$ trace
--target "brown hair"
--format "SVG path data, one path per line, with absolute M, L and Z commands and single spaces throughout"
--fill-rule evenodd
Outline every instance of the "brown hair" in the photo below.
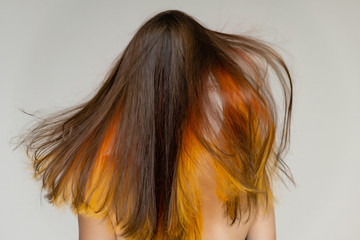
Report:
M 127 239 L 200 239 L 202 228 L 200 202 L 199 175 L 208 175 L 203 164 L 208 163 L 215 172 L 217 187 L 217 194 L 223 203 L 224 211 L 234 224 L 247 211 L 250 217 L 251 210 L 263 203 L 268 207 L 275 200 L 272 184 L 275 175 L 281 178 L 279 169 L 295 184 L 290 171 L 282 158 L 289 143 L 289 136 L 293 91 L 290 73 L 282 58 L 268 43 L 248 36 L 223 33 L 207 29 L 192 17 L 178 10 L 168 10 L 157 14 L 143 24 L 114 64 L 95 96 L 88 101 L 50 115 L 38 122 L 24 135 L 19 144 L 24 144 L 34 170 L 34 178 L 42 179 L 42 189 L 47 190 L 46 199 L 57 206 L 69 203 L 73 212 L 102 218 L 109 217 L 115 228 L 119 228 Z M 278 124 L 278 109 L 270 86 L 268 70 L 269 65 L 280 81 L 284 98 L 284 114 L 282 125 Z M 218 99 L 218 105 L 213 102 L 214 92 Z M 280 140 L 276 138 L 276 130 L 280 133 Z

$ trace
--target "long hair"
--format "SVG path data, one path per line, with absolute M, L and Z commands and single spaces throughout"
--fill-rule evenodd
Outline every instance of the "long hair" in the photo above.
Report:
M 223 204 L 224 212 L 233 224 L 247 213 L 264 205 L 268 208 L 276 199 L 273 189 L 274 176 L 282 179 L 281 172 L 295 183 L 283 156 L 288 145 L 293 95 L 291 75 L 281 56 L 268 44 L 258 39 L 238 34 L 228 34 L 208 29 L 192 17 L 178 10 L 167 10 L 157 14 L 143 24 L 114 63 L 95 95 L 90 100 L 69 108 L 50 114 L 34 125 L 22 138 L 19 145 L 24 144 L 34 172 L 34 178 L 42 180 L 42 190 L 46 190 L 46 198 L 55 206 L 70 205 L 73 213 L 102 218 L 109 218 L 113 228 L 129 239 L 201 239 L 202 226 L 200 176 L 210 177 L 210 168 L 216 181 L 216 194 Z M 284 96 L 284 117 L 280 119 L 276 102 L 269 81 L 268 67 L 270 67 L 280 82 Z

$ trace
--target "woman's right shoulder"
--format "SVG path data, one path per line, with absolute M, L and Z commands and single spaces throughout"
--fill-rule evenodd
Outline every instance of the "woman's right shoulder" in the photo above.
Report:
M 247 239 L 248 240 L 256 239 L 269 240 L 276 240 L 276 231 L 275 218 L 275 214 L 273 205 L 270 205 L 267 211 L 265 213 L 265 208 L 260 208 L 256 213 L 253 220 L 248 232 Z

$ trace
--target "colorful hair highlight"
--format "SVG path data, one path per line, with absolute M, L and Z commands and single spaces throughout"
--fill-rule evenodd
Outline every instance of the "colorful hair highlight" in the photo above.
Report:
M 249 219 L 251 211 L 266 203 L 266 210 L 276 201 L 273 185 L 274 177 L 280 177 L 280 170 L 294 183 L 291 173 L 283 159 L 285 149 L 289 142 L 290 119 L 292 108 L 292 81 L 288 68 L 281 57 L 272 47 L 257 39 L 245 35 L 220 33 L 206 28 L 192 17 L 178 10 L 168 10 L 157 14 L 145 22 L 116 61 L 95 95 L 88 101 L 49 116 L 34 126 L 19 144 L 25 144 L 27 153 L 30 158 L 35 178 L 42 180 L 42 189 L 47 191 L 46 198 L 56 206 L 70 205 L 73 213 L 108 220 L 109 230 L 129 239 L 200 239 L 203 231 L 200 178 L 216 178 L 216 194 L 223 204 L 224 211 L 233 224 L 247 213 Z M 279 80 L 284 94 L 284 116 L 282 124 L 278 124 L 278 109 L 269 83 L 268 66 L 272 69 Z M 281 133 L 280 138 L 276 136 L 277 130 Z

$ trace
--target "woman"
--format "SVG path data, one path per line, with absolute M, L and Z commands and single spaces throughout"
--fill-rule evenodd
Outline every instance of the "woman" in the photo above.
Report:
M 35 172 L 33 177 L 42 180 L 42 189 L 46 190 L 49 202 L 59 207 L 69 203 L 74 214 L 78 215 L 80 240 L 103 239 L 249 239 L 275 239 L 275 227 L 273 183 L 280 170 L 294 183 L 290 171 L 284 161 L 282 155 L 288 142 L 292 104 L 292 82 L 287 66 L 277 52 L 261 41 L 250 37 L 213 31 L 204 27 L 192 17 L 178 10 L 169 10 L 157 14 L 142 25 L 118 59 L 93 98 L 86 102 L 49 116 L 32 128 L 20 143 L 25 144 Z M 279 128 L 277 124 L 278 115 L 267 73 L 269 65 L 283 88 L 285 106 L 283 123 Z M 280 142 L 276 137 L 276 130 L 281 130 Z

